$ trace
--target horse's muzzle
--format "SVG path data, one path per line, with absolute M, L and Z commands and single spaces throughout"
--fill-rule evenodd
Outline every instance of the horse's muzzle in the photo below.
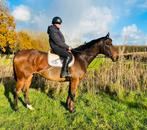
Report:
M 118 61 L 119 57 L 118 55 L 114 55 L 116 56 L 112 56 L 111 58 L 113 62 L 114 62 Z

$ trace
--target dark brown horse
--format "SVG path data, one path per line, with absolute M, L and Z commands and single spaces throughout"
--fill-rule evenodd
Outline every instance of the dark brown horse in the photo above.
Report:
M 68 108 L 70 112 L 74 112 L 74 101 L 76 93 L 76 91 L 80 81 L 84 76 L 87 70 L 88 65 L 89 65 L 94 58 L 99 54 L 103 54 L 110 58 L 114 61 L 116 60 L 118 56 L 118 52 L 117 51 L 112 44 L 112 39 L 110 38 L 108 33 L 105 37 L 103 37 L 91 41 L 72 50 L 73 56 L 74 54 L 75 60 L 74 65 L 70 68 L 69 69 L 72 75 L 72 77 L 68 79 L 64 78 L 60 78 L 60 74 L 61 68 L 56 67 L 52 67 L 48 65 L 47 57 L 48 55 L 47 53 L 31 49 L 32 50 L 27 50 L 19 51 L 15 56 L 13 61 L 14 71 L 15 78 L 17 82 L 16 84 L 16 88 L 15 92 L 14 97 L 15 110 L 18 110 L 18 97 L 21 90 L 24 92 L 25 102 L 27 107 L 31 109 L 33 108 L 30 104 L 29 98 L 28 93 L 29 95 L 29 89 L 32 79 L 34 73 L 38 73 L 42 76 L 49 80 L 58 81 L 69 81 L 69 88 L 68 95 L 66 103 Z

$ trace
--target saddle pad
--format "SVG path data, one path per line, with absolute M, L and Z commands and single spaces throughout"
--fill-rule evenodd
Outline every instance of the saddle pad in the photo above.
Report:
M 61 58 L 57 55 L 53 53 L 48 52 L 48 63 L 50 66 L 57 67 L 62 67 L 63 65 L 63 59 Z M 72 59 L 68 66 L 69 67 L 71 67 L 74 63 L 74 56 L 72 56 Z

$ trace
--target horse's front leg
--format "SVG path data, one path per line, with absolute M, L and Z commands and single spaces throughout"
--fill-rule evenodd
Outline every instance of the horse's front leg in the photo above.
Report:
M 76 79 L 72 79 L 70 82 L 68 94 L 67 101 L 66 100 L 67 108 L 68 108 L 70 112 L 74 112 L 75 110 L 74 105 L 76 93 L 77 88 L 79 83 L 79 79 L 78 78 Z

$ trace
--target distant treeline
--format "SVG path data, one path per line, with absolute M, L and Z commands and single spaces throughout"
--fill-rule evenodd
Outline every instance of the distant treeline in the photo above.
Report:
M 120 49 L 118 50 L 123 50 L 125 54 L 126 53 L 137 52 L 147 52 L 147 45 L 117 45 L 116 48 Z

